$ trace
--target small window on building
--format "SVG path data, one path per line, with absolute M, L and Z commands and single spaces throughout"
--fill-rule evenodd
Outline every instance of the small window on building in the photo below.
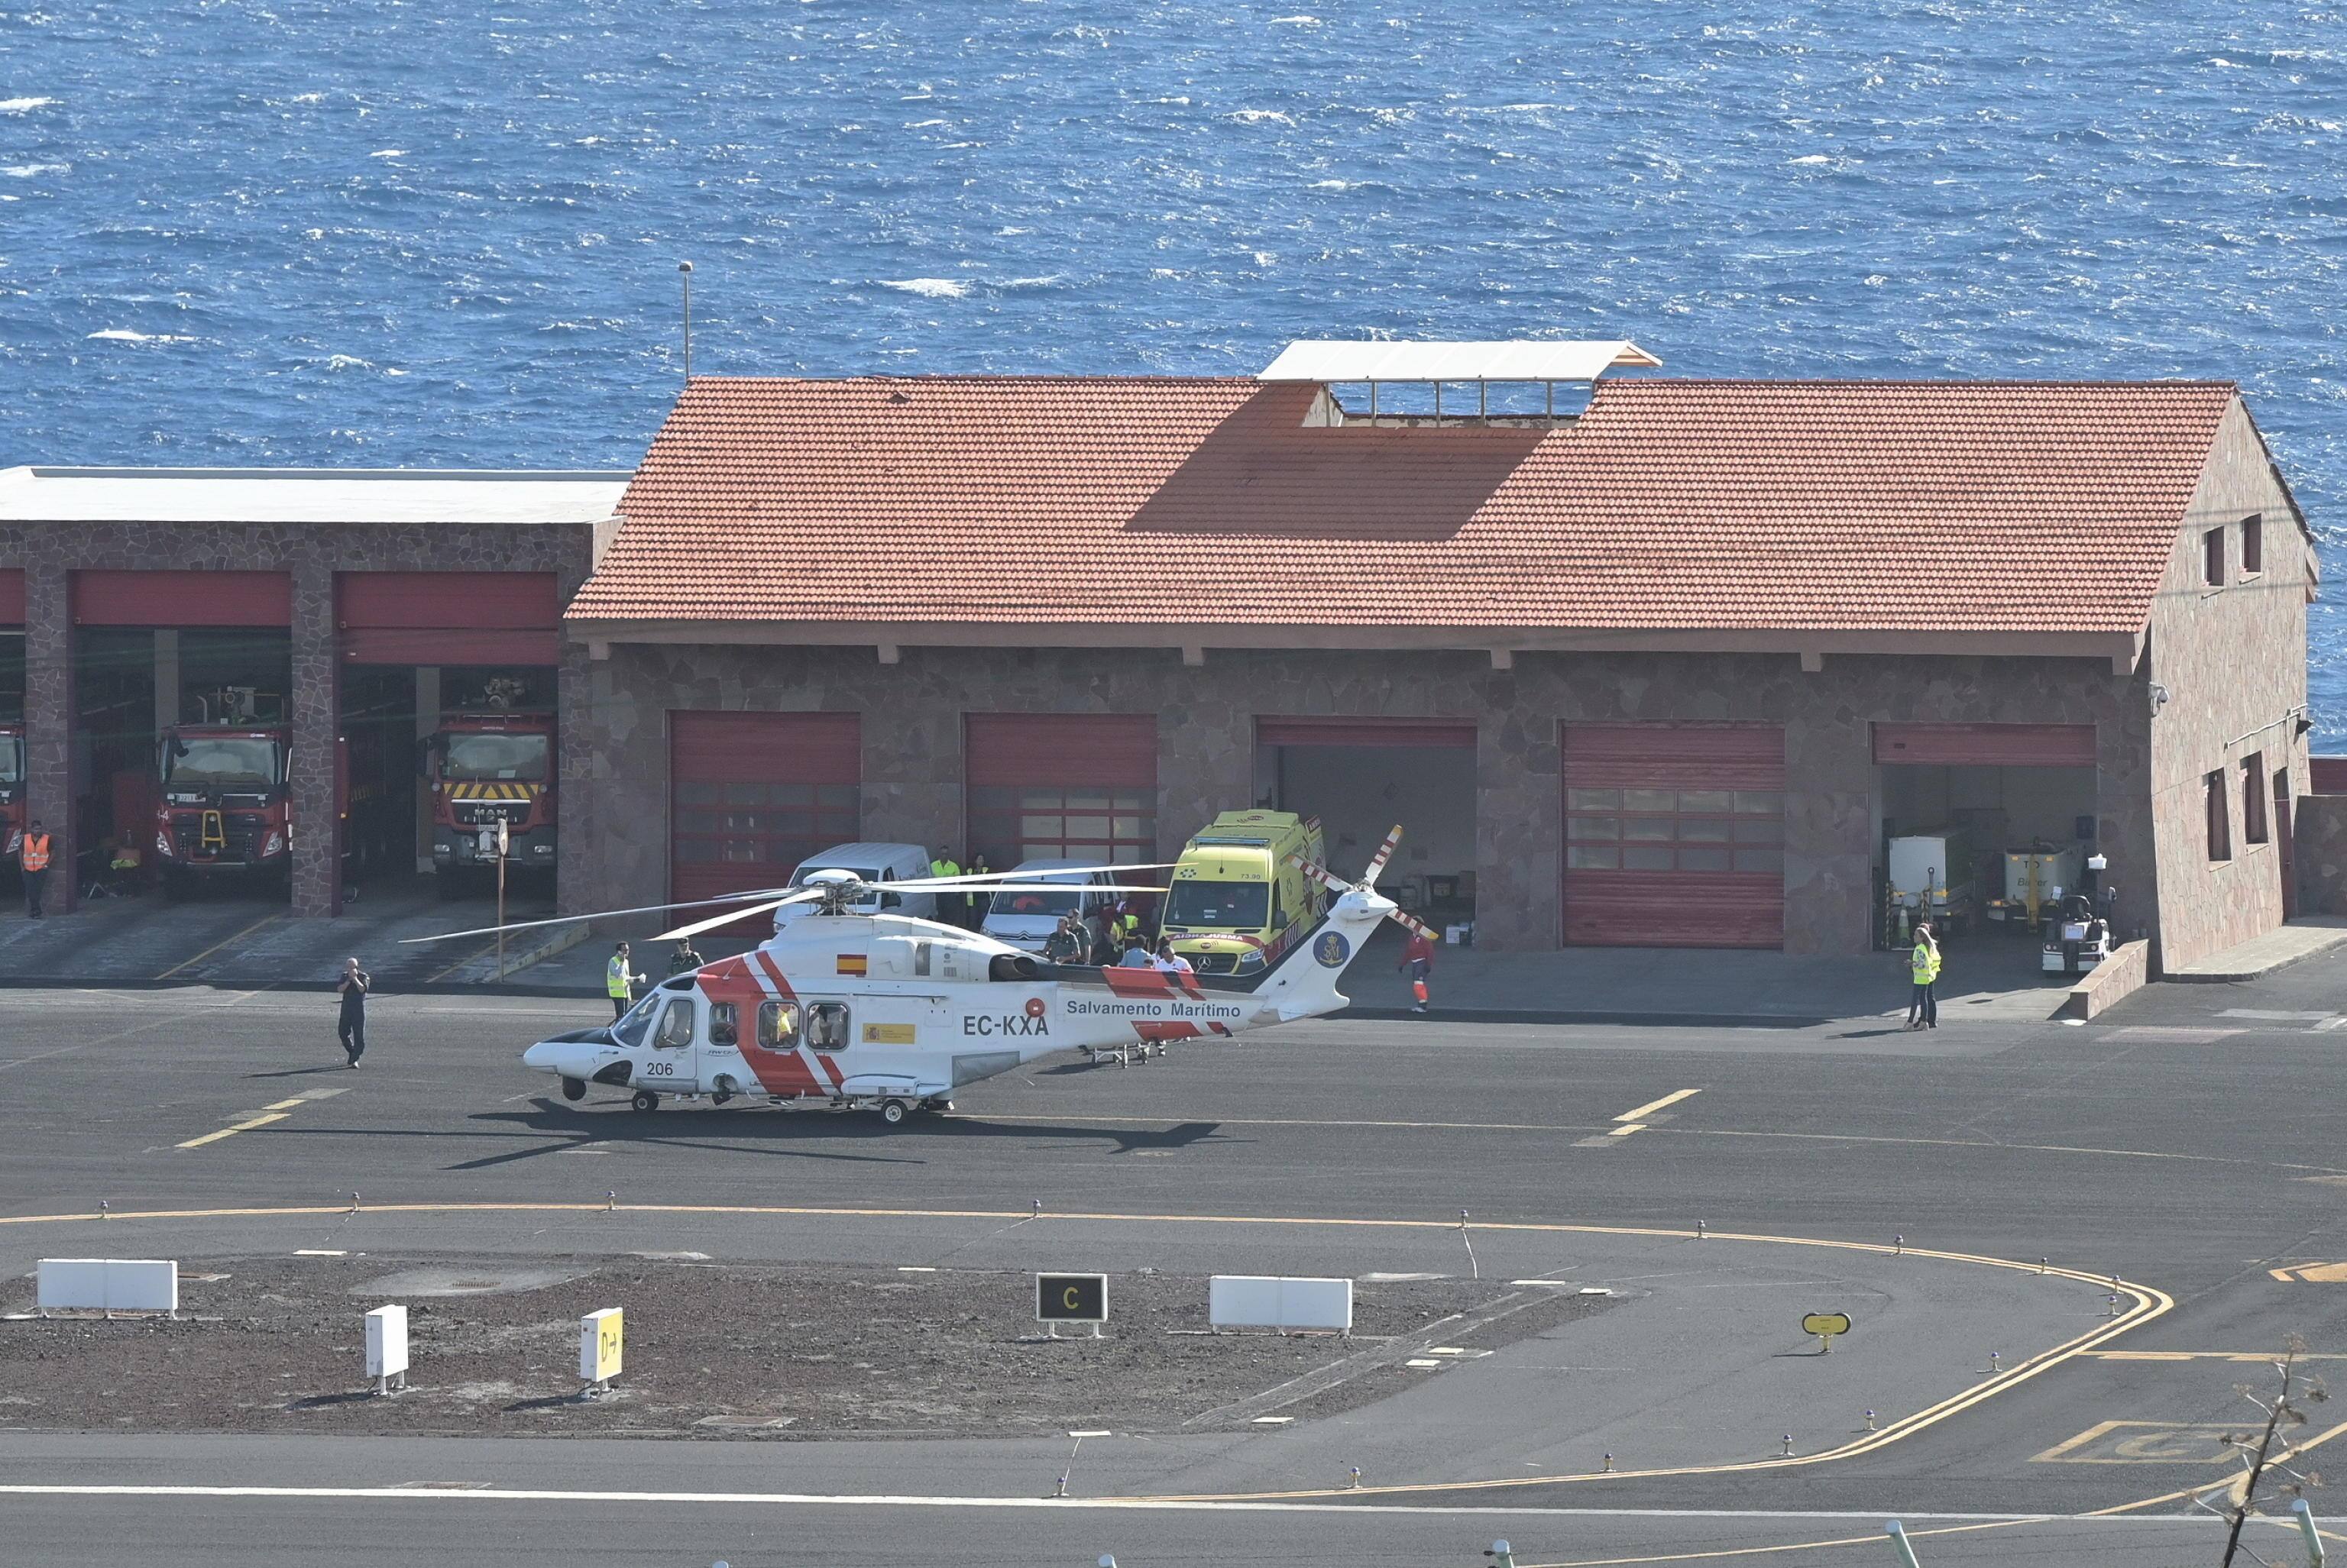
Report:
M 2224 770 L 2220 769 L 2205 775 L 2204 787 L 2209 859 L 2212 863 L 2231 859 L 2228 798 L 2228 782 Z
M 2244 519 L 2242 525 L 2242 571 L 2244 575 L 2257 575 L 2262 572 L 2262 521 L 2260 515 L 2253 514 Z
M 2219 527 L 2208 530 L 2204 535 L 2204 582 L 2210 586 L 2222 586 L 2226 580 L 2226 529 Z
M 2243 835 L 2245 842 L 2254 844 L 2268 842 L 2269 836 L 2262 753 L 2251 755 L 2242 762 L 2242 802 Z

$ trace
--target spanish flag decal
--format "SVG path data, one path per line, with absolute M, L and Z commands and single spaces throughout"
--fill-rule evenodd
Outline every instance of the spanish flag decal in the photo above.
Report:
M 836 958 L 836 973 L 840 975 L 863 976 L 867 973 L 867 962 L 866 954 L 856 953 L 853 954 L 842 953 Z

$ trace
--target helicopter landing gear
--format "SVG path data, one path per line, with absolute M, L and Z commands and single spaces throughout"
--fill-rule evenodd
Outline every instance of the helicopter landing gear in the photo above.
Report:
M 738 1086 L 730 1075 L 719 1075 L 713 1084 L 712 1104 L 717 1106 L 723 1106 L 738 1093 Z
M 907 1118 L 908 1113 L 907 1104 L 902 1099 L 891 1098 L 885 1101 L 880 1107 L 880 1116 L 886 1125 L 893 1127 L 902 1125 Z
M 561 1082 L 561 1089 L 563 1096 L 567 1101 L 577 1102 L 582 1100 L 586 1096 L 588 1085 L 584 1080 L 566 1076 Z
M 633 1094 L 630 1103 L 633 1109 L 640 1113 L 649 1113 L 656 1110 L 660 1103 L 660 1096 L 651 1091 L 640 1089 Z

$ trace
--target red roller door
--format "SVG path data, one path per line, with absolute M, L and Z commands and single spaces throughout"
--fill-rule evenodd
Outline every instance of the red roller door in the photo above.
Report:
M 1872 728 L 1873 760 L 1879 764 L 2060 767 L 2096 767 L 2096 728 L 2093 725 L 1876 723 Z
M 2311 794 L 2347 794 L 2347 757 L 2310 757 Z
M 825 848 L 860 838 L 860 718 L 856 714 L 679 711 L 671 714 L 671 897 L 682 901 L 784 884 L 800 861 Z
M 1473 721 L 1409 718 L 1258 718 L 1257 742 L 1263 746 L 1341 746 L 1346 747 L 1474 748 L 1478 735 Z
M 1783 731 L 1777 726 L 1729 724 L 1567 726 L 1564 734 L 1565 830 L 1564 934 L 1569 945 L 1780 948 L 1783 926 Z
M 171 627 L 241 627 L 290 626 L 292 620 L 291 578 L 287 573 L 232 571 L 126 571 L 97 570 L 74 573 L 71 585 L 74 620 L 76 625 Z
M 1067 858 L 1103 863 L 1138 863 L 1154 859 L 1158 723 L 1154 715 L 1060 715 L 972 714 L 966 716 L 966 781 L 968 789 L 968 850 L 999 871 L 1034 858 Z
M 343 574 L 338 580 L 338 632 L 343 658 L 350 663 L 414 665 L 549 666 L 559 662 L 561 605 L 552 572 L 371 572 Z
M 0 569 L 0 625 L 20 625 L 25 621 L 26 608 L 25 574 L 22 569 Z

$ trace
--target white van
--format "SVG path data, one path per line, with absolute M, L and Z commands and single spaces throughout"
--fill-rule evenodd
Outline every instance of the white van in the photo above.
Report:
M 1024 861 L 1013 868 L 1014 880 L 1067 884 L 1067 892 L 997 891 L 980 926 L 981 933 L 1030 952 L 1040 953 L 1063 914 L 1073 912 L 1088 921 L 1094 911 L 1115 901 L 1117 895 L 1108 890 L 1112 873 L 1102 871 L 1084 871 L 1085 860 L 1061 859 L 1040 859 Z
M 791 888 L 805 887 L 809 873 L 825 870 L 844 870 L 884 890 L 888 882 L 926 879 L 930 876 L 928 853 L 922 846 L 904 843 L 856 842 L 834 846 L 805 860 L 793 874 Z M 897 894 L 883 891 L 846 908 L 851 912 L 868 915 L 884 912 L 927 920 L 938 919 L 937 896 L 925 891 Z M 813 901 L 783 906 L 774 912 L 776 932 L 819 906 Z

